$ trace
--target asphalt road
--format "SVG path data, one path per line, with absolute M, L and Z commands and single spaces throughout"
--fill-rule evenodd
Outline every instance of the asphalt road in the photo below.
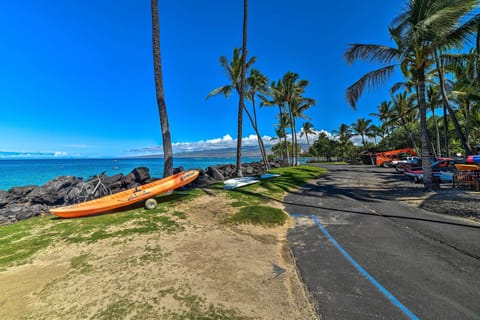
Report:
M 314 183 L 306 186 L 297 192 L 289 194 L 285 199 L 286 210 L 295 217 L 295 226 L 289 230 L 287 237 L 300 272 L 321 319 L 480 319 L 480 224 L 464 219 L 431 213 L 392 199 L 388 192 L 376 189 L 366 190 L 375 177 L 377 185 L 388 182 L 384 178 L 393 179 L 386 169 L 357 166 L 327 166 L 329 173 Z

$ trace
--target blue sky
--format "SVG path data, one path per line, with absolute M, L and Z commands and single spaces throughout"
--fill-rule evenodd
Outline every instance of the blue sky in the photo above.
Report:
M 33 152 L 60 156 L 115 157 L 161 152 L 161 136 L 154 87 L 152 54 L 150 1 L 118 0 L 85 1 L 81 0 L 0 1 L 0 64 L 0 152 Z M 371 91 L 361 98 L 356 111 L 351 109 L 344 96 L 346 88 L 364 74 L 378 66 L 359 63 L 349 66 L 342 56 L 350 43 L 392 44 L 386 27 L 402 9 L 404 0 L 355 0 L 333 1 L 301 0 L 258 0 L 249 2 L 248 54 L 258 58 L 254 66 L 272 80 L 278 80 L 288 71 L 297 72 L 301 78 L 310 81 L 306 96 L 316 99 L 317 103 L 307 113 L 316 129 L 331 132 L 343 123 L 350 124 L 376 110 L 381 101 L 388 99 L 388 85 L 375 92 Z M 174 150 L 179 151 L 235 145 L 238 96 L 234 94 L 226 100 L 222 95 L 206 100 L 207 93 L 229 81 L 217 60 L 223 55 L 231 58 L 233 48 L 241 46 L 243 0 L 189 0 L 159 1 L 161 44 L 165 93 Z M 273 137 L 276 108 L 259 109 L 261 135 Z M 243 135 L 246 144 L 250 143 L 253 132 L 245 116 Z

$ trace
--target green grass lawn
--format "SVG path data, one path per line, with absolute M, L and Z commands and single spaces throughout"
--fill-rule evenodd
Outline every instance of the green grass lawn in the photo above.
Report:
M 265 202 L 272 200 L 277 201 L 282 201 L 286 192 L 294 190 L 325 173 L 326 169 L 305 165 L 300 166 L 280 168 L 269 170 L 270 173 L 281 174 L 277 177 L 263 180 L 256 184 L 252 184 L 238 189 L 227 191 L 230 197 L 236 200 L 231 206 L 240 208 L 240 211 L 227 220 L 233 223 L 247 223 L 268 226 L 283 225 L 287 220 L 287 215 L 281 210 L 265 205 Z M 223 184 L 217 184 L 216 188 L 220 189 L 223 188 Z

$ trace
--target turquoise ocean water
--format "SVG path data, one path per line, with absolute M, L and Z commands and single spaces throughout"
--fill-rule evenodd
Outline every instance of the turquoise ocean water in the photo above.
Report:
M 87 178 L 105 171 L 109 176 L 121 173 L 125 175 L 132 171 L 134 168 L 143 166 L 149 168 L 151 177 L 159 178 L 163 176 L 163 159 L 149 159 L 138 158 L 134 159 L 47 159 L 35 160 L 31 159 L 27 160 L 0 160 L 0 190 L 7 190 L 13 186 L 42 185 L 59 176 L 73 176 Z M 174 160 L 174 167 L 184 167 L 184 169 L 195 169 L 200 168 L 205 169 L 209 166 L 224 164 L 235 163 L 235 158 L 179 158 Z M 260 158 L 243 158 L 243 162 L 249 162 L 258 161 Z

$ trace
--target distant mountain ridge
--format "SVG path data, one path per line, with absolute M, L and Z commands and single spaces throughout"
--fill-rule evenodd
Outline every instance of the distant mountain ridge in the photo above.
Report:
M 227 158 L 236 157 L 236 148 L 220 148 L 222 149 L 203 150 L 187 152 L 174 153 L 174 157 L 179 158 Z M 242 148 L 242 157 L 260 157 L 261 154 L 257 146 L 248 146 Z M 150 155 L 138 156 L 138 158 L 162 158 L 164 154 L 158 154 L 154 155 Z
M 56 155 L 53 153 L 33 152 L 16 152 L 0 151 L 0 157 L 50 157 Z
M 174 157 L 179 158 L 229 158 L 236 157 L 236 148 L 222 148 L 220 149 L 203 150 L 186 152 L 174 153 Z M 242 157 L 262 157 L 258 146 L 246 146 L 242 148 Z M 163 154 L 158 154 L 154 155 L 148 155 L 138 156 L 138 158 L 163 158 Z M 302 150 L 308 150 L 308 146 L 302 144 L 301 147 Z M 267 154 L 272 154 L 271 150 L 267 147 Z

